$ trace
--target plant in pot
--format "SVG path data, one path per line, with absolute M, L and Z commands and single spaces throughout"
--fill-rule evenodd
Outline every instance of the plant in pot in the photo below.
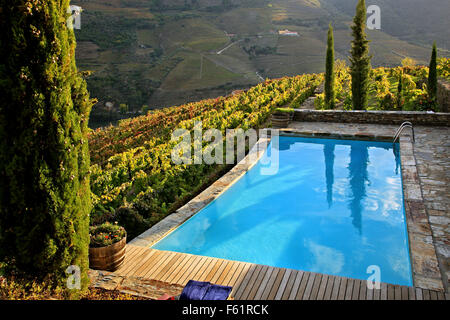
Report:
M 90 268 L 100 270 L 111 271 L 115 271 L 123 264 L 125 256 L 126 246 L 126 232 L 124 228 L 116 224 L 107 222 L 102 224 L 90 227 L 90 237 L 89 260 Z
M 278 127 L 287 127 L 290 121 L 292 121 L 294 116 L 294 109 L 290 108 L 277 108 L 273 114 L 272 115 L 272 125 Z

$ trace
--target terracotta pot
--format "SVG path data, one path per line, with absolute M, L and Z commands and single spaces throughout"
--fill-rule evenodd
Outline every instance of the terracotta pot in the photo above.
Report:
M 92 269 L 108 271 L 115 271 L 120 268 L 123 263 L 125 258 L 126 246 L 126 236 L 121 240 L 111 245 L 103 247 L 93 248 L 89 248 L 89 267 Z

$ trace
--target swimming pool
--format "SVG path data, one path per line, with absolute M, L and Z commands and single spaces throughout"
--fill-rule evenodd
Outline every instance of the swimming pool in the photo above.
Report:
M 392 143 L 383 142 L 290 137 L 281 136 L 279 142 L 279 171 L 274 175 L 262 175 L 261 170 L 266 164 L 259 162 L 219 197 L 171 233 L 154 245 L 154 249 L 174 251 L 266 265 L 355 278 L 364 280 L 368 278 L 367 268 L 374 265 L 380 268 L 382 282 L 403 285 L 412 285 L 412 278 L 405 218 L 399 154 L 394 152 Z M 275 147 L 271 142 L 268 148 L 272 152 Z

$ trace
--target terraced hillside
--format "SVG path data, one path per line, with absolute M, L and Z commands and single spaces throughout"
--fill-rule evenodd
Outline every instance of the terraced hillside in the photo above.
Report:
M 227 94 L 237 89 L 251 87 L 267 78 L 271 78 L 323 71 L 326 42 L 326 31 L 329 21 L 333 23 L 335 31 L 336 59 L 347 59 L 350 43 L 350 26 L 356 0 L 152 0 L 72 0 L 83 7 L 82 20 L 82 29 L 77 31 L 78 46 L 77 61 L 81 69 L 95 71 L 88 79 L 89 91 L 101 101 L 93 112 L 106 112 L 100 108 L 107 101 L 114 102 L 116 111 L 121 103 L 128 104 L 130 110 L 139 111 L 144 104 L 154 109 Z M 446 5 L 445 1 L 432 0 L 429 5 L 415 0 L 412 6 L 407 0 L 396 1 L 396 11 L 388 1 L 374 0 L 369 4 L 379 4 L 382 10 L 382 29 L 369 31 L 373 66 L 396 66 L 407 56 L 413 58 L 420 64 L 426 64 L 430 55 L 430 46 L 433 39 L 437 39 L 441 57 L 449 55 L 447 19 L 442 16 Z M 287 29 L 298 33 L 298 36 L 282 36 L 278 31 Z M 422 8 L 427 12 L 427 19 L 413 19 Z

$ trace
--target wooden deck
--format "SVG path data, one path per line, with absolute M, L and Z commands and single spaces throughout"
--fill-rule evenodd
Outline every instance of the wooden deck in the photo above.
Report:
M 127 245 L 127 251 L 125 261 L 122 267 L 114 273 L 121 276 L 140 277 L 184 286 L 189 280 L 208 281 L 212 283 L 233 287 L 232 296 L 237 300 L 445 300 L 445 293 L 417 288 L 407 287 L 382 283 L 380 290 L 369 290 L 366 286 L 366 281 L 302 271 L 267 266 L 188 254 L 163 251 L 131 245 Z

